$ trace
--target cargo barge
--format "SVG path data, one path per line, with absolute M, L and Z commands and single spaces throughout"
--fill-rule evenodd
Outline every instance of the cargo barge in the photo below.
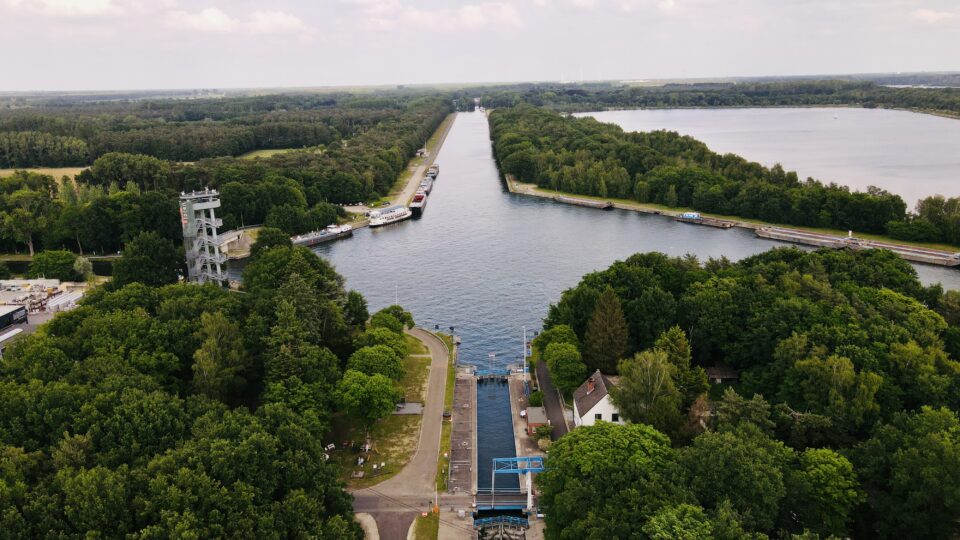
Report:
M 301 246 L 308 247 L 341 238 L 352 236 L 353 230 L 350 225 L 336 226 L 338 225 L 331 225 L 319 231 L 314 231 L 296 236 L 290 238 L 294 246 Z
M 598 201 L 562 196 L 555 196 L 553 200 L 563 203 L 599 209 L 605 210 L 614 209 L 614 204 L 609 201 Z
M 852 233 L 845 237 L 785 228 L 773 227 L 762 227 L 755 230 L 758 237 L 799 244 L 838 249 L 851 249 L 855 250 L 876 249 L 884 249 L 894 252 L 906 260 L 920 263 L 950 267 L 960 266 L 960 253 L 871 240 L 867 240 L 853 237 Z
M 726 229 L 734 227 L 736 224 L 732 221 L 723 220 L 707 217 L 703 217 L 699 212 L 686 212 L 675 217 L 676 221 L 694 224 Z
M 439 164 L 433 163 L 435 164 L 430 165 L 427 172 L 427 176 L 431 178 L 436 179 L 439 174 Z
M 418 218 L 422 216 L 426 206 L 428 197 L 426 193 L 422 191 L 418 191 L 414 196 L 409 206 L 409 208 L 412 212 L 413 217 Z

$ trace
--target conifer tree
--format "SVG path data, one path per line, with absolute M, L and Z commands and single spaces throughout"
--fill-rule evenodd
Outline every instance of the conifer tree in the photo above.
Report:
M 616 372 L 617 363 L 626 354 L 629 336 L 626 321 L 621 308 L 620 302 L 613 289 L 607 286 L 598 299 L 585 333 L 583 349 L 583 358 L 590 372 L 599 369 L 607 374 Z

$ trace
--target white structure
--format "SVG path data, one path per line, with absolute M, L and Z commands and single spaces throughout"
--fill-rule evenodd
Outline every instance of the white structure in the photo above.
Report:
M 616 384 L 598 370 L 573 393 L 574 420 L 575 426 L 588 426 L 593 425 L 598 421 L 604 421 L 621 424 L 625 423 L 621 418 L 618 410 L 610 400 L 609 390 Z
M 180 194 L 180 211 L 189 281 L 202 284 L 210 282 L 221 284 L 227 279 L 223 268 L 226 258 L 221 252 L 217 230 L 223 221 L 215 217 L 215 209 L 221 206 L 217 190 L 204 189 L 206 190 Z

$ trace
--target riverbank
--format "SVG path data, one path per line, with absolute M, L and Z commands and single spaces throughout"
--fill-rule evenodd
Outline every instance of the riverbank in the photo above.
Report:
M 625 199 L 609 198 L 572 194 L 538 187 L 534 184 L 522 183 L 507 175 L 506 180 L 508 189 L 512 193 L 556 200 L 560 197 L 567 197 L 602 203 L 610 202 L 614 208 L 650 214 L 662 215 L 675 218 L 686 212 L 698 212 L 705 218 L 731 222 L 734 227 L 755 230 L 767 227 L 779 227 L 819 234 L 830 235 L 842 238 L 847 237 L 848 232 L 835 229 L 808 227 L 768 222 L 756 219 L 700 212 L 690 208 L 672 207 L 650 203 L 641 203 Z M 916 242 L 912 242 L 894 239 L 888 236 L 856 232 L 856 238 L 901 245 L 910 247 L 945 251 L 953 253 L 960 251 L 958 247 L 947 244 Z

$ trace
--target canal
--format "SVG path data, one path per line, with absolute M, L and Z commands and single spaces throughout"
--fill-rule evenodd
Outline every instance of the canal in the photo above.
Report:
M 492 157 L 487 121 L 482 113 L 461 113 L 438 156 L 441 171 L 422 219 L 380 228 L 359 230 L 351 239 L 318 246 L 317 253 L 330 260 L 347 281 L 348 287 L 363 292 L 373 311 L 397 301 L 412 312 L 419 326 L 448 330 L 451 325 L 462 339 L 461 362 L 487 366 L 491 352 L 498 367 L 516 362 L 522 353 L 522 328 L 538 329 L 550 303 L 588 272 L 601 269 L 636 252 L 659 251 L 675 256 L 691 253 L 702 259 L 724 256 L 736 260 L 784 244 L 756 238 L 750 230 L 722 230 L 679 223 L 665 217 L 621 211 L 603 212 L 508 193 L 502 184 Z M 507 387 L 489 383 L 478 391 L 478 487 L 489 487 L 491 458 L 514 456 Z M 960 271 L 918 265 L 924 282 L 942 281 L 947 288 L 960 288 Z

